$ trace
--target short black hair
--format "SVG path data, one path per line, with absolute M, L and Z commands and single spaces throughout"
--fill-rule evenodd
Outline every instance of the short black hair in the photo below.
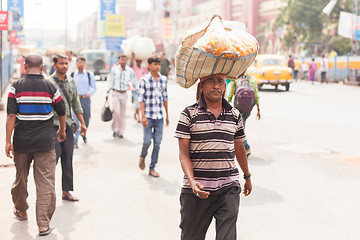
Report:
M 119 56 L 118 55 L 118 60 L 122 58 L 127 58 L 127 55 L 123 54 Z
M 149 58 L 148 59 L 148 64 L 150 64 L 154 62 L 156 63 L 160 63 L 160 58 L 158 57 L 151 57 Z
M 87 62 L 85 61 L 87 60 L 83 57 L 78 57 L 76 60 L 77 63 L 79 60 Z
M 60 54 L 56 55 L 53 59 L 54 64 L 56 64 L 57 63 L 59 59 L 67 59 L 69 58 L 65 55 L 63 54 Z

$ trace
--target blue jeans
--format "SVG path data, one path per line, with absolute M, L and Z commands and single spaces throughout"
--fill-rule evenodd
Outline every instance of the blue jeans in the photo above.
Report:
M 90 120 L 91 114 L 91 102 L 90 97 L 86 98 L 80 98 L 80 102 L 83 110 L 83 116 L 86 128 L 88 128 Z M 80 129 L 79 131 L 80 125 L 80 123 L 75 113 L 73 112 L 72 111 L 73 118 L 76 123 L 77 123 L 78 127 L 74 135 L 74 144 L 77 145 L 78 143 L 78 139 L 80 135 Z
M 243 123 L 244 130 L 245 129 L 245 125 L 247 118 L 251 115 L 249 114 L 241 114 Z M 243 143 L 245 148 L 245 150 L 249 150 L 250 149 L 250 145 L 248 143 L 246 139 Z
M 149 146 L 151 145 L 151 141 L 153 138 L 153 149 L 151 157 L 151 162 L 149 168 L 151 170 L 153 170 L 158 161 L 158 157 L 163 134 L 163 119 L 152 119 L 148 118 L 148 126 L 147 128 L 143 127 L 143 133 L 144 133 L 142 150 L 141 153 L 140 157 L 141 157 L 145 158 L 147 155 Z

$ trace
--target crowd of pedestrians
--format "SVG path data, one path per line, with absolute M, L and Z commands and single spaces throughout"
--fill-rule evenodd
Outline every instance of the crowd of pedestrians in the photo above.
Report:
M 91 97 L 96 93 L 96 84 L 94 74 L 86 70 L 86 60 L 83 56 L 74 57 L 69 50 L 65 55 L 59 54 L 54 57 L 51 72 L 46 78 L 42 74 L 44 70 L 42 57 L 38 54 L 29 54 L 24 61 L 25 74 L 21 79 L 13 83 L 8 98 L 6 132 L 6 145 L 5 149 L 7 156 L 14 157 L 16 176 L 11 192 L 14 204 L 14 214 L 18 220 L 27 221 L 27 178 L 31 162 L 34 162 L 34 175 L 37 195 L 36 214 L 40 236 L 48 235 L 52 230 L 50 223 L 56 205 L 55 182 L 55 166 L 60 159 L 62 173 L 62 200 L 75 202 L 80 200 L 73 195 L 74 187 L 73 158 L 74 148 L 78 148 L 78 139 L 81 134 L 84 144 L 88 141 L 86 134 L 91 119 Z M 252 189 L 247 159 L 248 152 L 244 128 L 247 116 L 225 100 L 226 75 L 215 74 L 200 79 L 198 100 L 195 104 L 184 109 L 176 128 L 176 136 L 179 140 L 180 163 L 185 175 L 181 195 L 181 239 L 203 239 L 211 219 L 215 216 L 218 239 L 236 239 L 236 226 L 241 188 L 239 181 L 239 172 L 235 164 L 237 160 L 244 175 L 245 182 L 244 195 L 250 194 Z M 143 125 L 143 143 L 139 153 L 138 167 L 143 171 L 148 164 L 148 175 L 155 178 L 161 176 L 155 169 L 158 162 L 164 127 L 169 125 L 167 79 L 171 69 L 170 61 L 165 58 L 165 54 L 161 53 L 159 57 L 154 55 L 148 58 L 146 65 L 134 56 L 119 55 L 117 63 L 111 69 L 107 80 L 106 101 L 111 100 L 112 118 L 111 130 L 113 138 L 124 138 L 126 127 L 126 110 L 129 89 L 135 108 L 134 119 Z M 151 156 L 147 164 L 146 158 L 151 144 L 153 144 Z M 257 97 L 258 118 L 260 118 L 260 111 Z

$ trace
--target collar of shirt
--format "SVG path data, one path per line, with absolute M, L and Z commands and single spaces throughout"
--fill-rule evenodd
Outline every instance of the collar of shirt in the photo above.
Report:
M 51 76 L 53 77 L 55 81 L 62 81 L 62 79 L 58 76 L 56 72 L 54 72 Z M 68 77 L 65 73 L 65 82 L 68 82 Z
M 82 74 L 87 74 L 87 72 L 84 68 L 81 74 L 77 68 L 74 72 L 74 74 L 79 74 L 84 75 Z
M 166 77 L 164 76 L 159 73 L 158 74 L 159 78 L 158 81 L 156 81 L 152 75 L 151 76 L 151 72 L 149 72 L 143 77 L 147 80 L 151 80 L 150 79 L 154 81 L 154 82 L 159 82 L 160 80 L 164 80 L 163 77 Z

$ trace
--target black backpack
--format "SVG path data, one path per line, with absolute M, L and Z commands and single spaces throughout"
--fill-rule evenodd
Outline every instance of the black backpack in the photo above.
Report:
M 89 87 L 91 83 L 90 82 L 90 74 L 88 71 L 87 74 L 89 83 Z M 74 73 L 73 71 L 70 75 L 73 79 L 74 77 Z
M 255 104 L 255 93 L 253 87 L 248 78 L 241 79 L 241 78 L 237 80 L 236 91 L 234 103 L 234 107 L 240 111 L 241 113 L 249 115 L 251 112 Z

